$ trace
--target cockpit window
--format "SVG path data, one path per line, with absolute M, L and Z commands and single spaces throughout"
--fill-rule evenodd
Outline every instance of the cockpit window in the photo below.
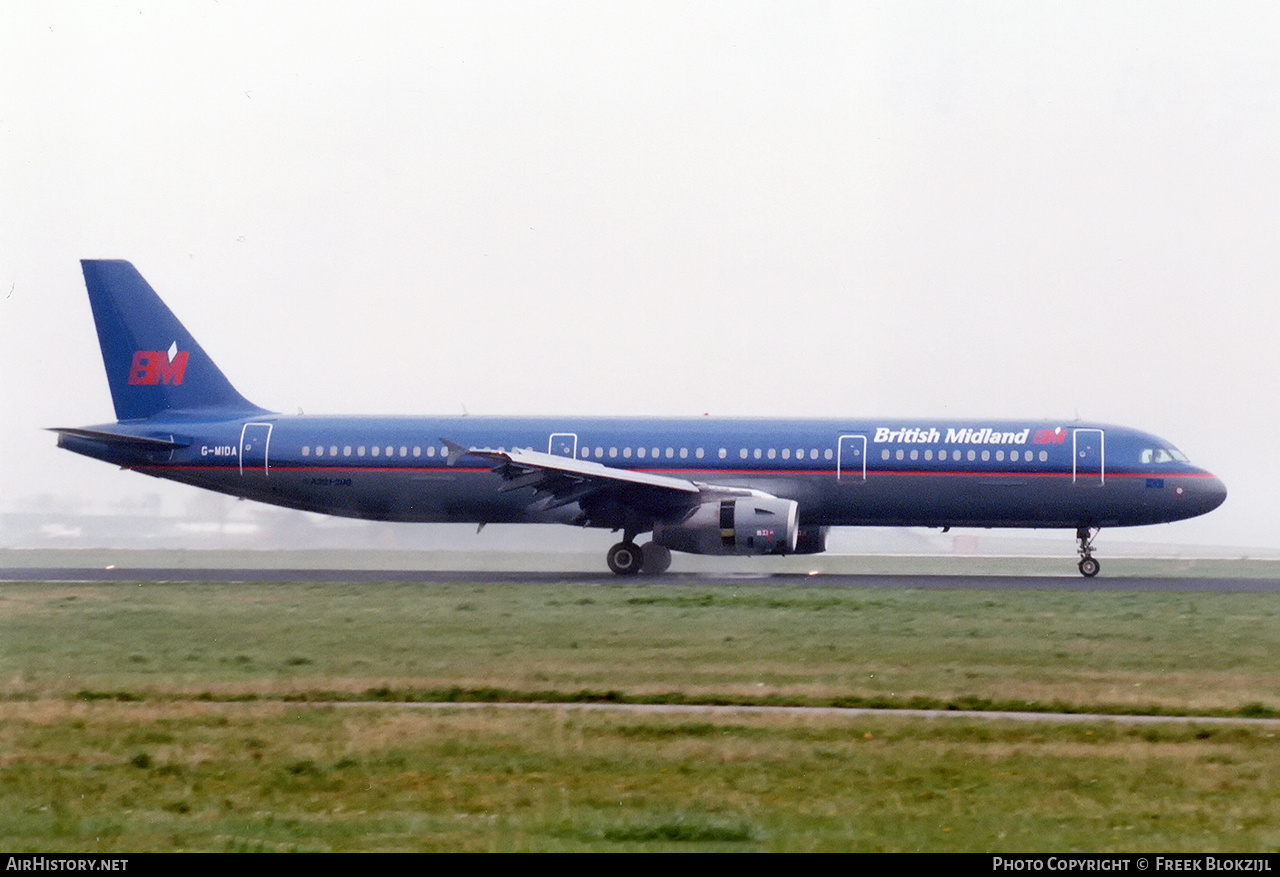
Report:
M 1178 450 L 1171 448 L 1151 448 L 1143 449 L 1140 453 L 1140 463 L 1145 464 L 1161 464 L 1175 462 L 1188 463 L 1188 458 Z

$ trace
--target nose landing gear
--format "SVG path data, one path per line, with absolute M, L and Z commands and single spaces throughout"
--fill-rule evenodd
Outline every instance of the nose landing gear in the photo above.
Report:
M 1083 577 L 1092 578 L 1100 572 L 1100 563 L 1092 556 L 1093 542 L 1101 528 L 1093 528 L 1092 533 L 1088 527 L 1078 527 L 1076 535 L 1078 542 L 1078 552 L 1081 558 L 1078 564 L 1078 568 Z

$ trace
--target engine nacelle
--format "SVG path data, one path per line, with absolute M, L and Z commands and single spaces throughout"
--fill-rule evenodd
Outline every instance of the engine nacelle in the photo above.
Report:
M 672 550 L 709 555 L 743 555 L 786 554 L 795 553 L 800 530 L 798 523 L 798 505 L 795 501 L 769 497 L 746 497 L 704 503 L 678 524 L 655 524 L 653 541 Z
M 825 526 L 810 526 L 800 526 L 797 543 L 793 553 L 798 554 L 814 554 L 826 552 L 826 539 L 830 528 Z

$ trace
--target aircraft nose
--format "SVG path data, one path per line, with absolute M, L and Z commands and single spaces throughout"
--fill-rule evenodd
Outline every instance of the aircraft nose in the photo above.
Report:
M 1194 493 L 1198 508 L 1197 513 L 1203 514 L 1215 509 L 1225 501 L 1227 491 L 1223 482 L 1217 477 L 1211 475 L 1200 480 Z

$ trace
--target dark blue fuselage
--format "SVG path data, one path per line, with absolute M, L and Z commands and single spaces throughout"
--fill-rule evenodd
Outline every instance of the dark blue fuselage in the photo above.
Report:
M 671 475 L 708 485 L 745 488 L 798 502 L 801 524 L 815 526 L 1113 527 L 1163 523 L 1200 515 L 1222 504 L 1226 491 L 1219 479 L 1185 461 L 1167 441 L 1146 433 L 1117 426 L 1068 422 L 598 418 L 398 417 L 333 417 L 268 415 L 224 420 L 178 419 L 103 426 L 98 429 L 172 439 L 183 446 L 164 449 L 130 448 L 64 435 L 62 446 L 130 469 L 242 497 L 304 510 L 368 519 L 426 522 L 569 522 L 579 513 L 572 505 L 539 512 L 525 490 L 499 491 L 503 480 L 487 466 L 448 463 L 444 439 L 477 448 L 523 448 L 600 463 L 606 467 Z

